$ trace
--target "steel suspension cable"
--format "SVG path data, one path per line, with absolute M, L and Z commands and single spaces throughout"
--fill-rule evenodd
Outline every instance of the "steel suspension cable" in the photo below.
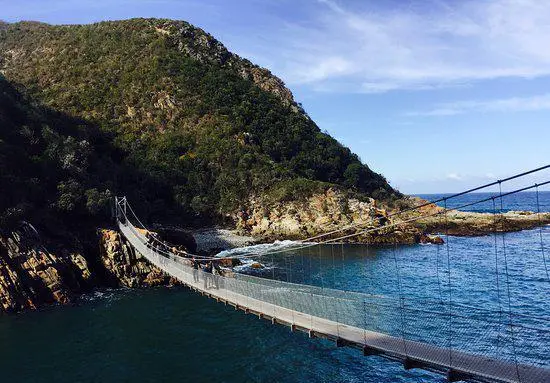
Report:
M 246 258 L 261 257 L 270 254 L 276 254 L 303 249 L 325 243 L 331 243 L 351 238 L 365 234 L 378 231 L 382 229 L 387 229 L 405 223 L 409 223 L 438 215 L 444 214 L 446 212 L 437 212 L 428 214 L 383 226 L 370 229 L 344 236 L 319 242 L 311 243 L 286 249 L 262 252 L 251 256 L 246 256 L 224 257 L 227 258 Z M 510 195 L 535 188 L 537 186 L 542 186 L 550 184 L 550 180 L 542 183 L 536 184 L 518 189 L 502 194 L 502 196 Z M 454 208 L 454 210 L 457 210 L 478 204 L 484 202 L 489 201 L 494 197 L 489 197 L 472 202 L 464 204 Z M 198 259 L 208 260 L 219 259 L 219 257 L 207 257 L 186 253 L 191 256 L 194 256 Z M 132 210 L 130 205 L 128 203 L 128 206 L 139 223 L 145 228 L 146 228 Z M 168 246 L 165 243 L 153 237 L 158 242 L 164 246 Z M 458 195 L 466 194 L 466 192 L 458 193 Z M 505 180 L 513 179 L 518 177 L 512 177 Z M 446 201 L 451 197 L 448 197 L 442 201 Z M 550 165 L 539 169 L 544 169 L 550 166 Z M 528 175 L 530 172 L 526 172 Z
M 352 234 L 329 240 L 318 242 L 314 245 L 322 243 L 330 243 L 335 241 L 339 241 L 359 236 L 365 234 L 381 230 L 382 229 L 388 229 L 405 223 L 409 223 L 442 214 L 445 215 L 448 210 L 446 207 L 443 212 L 439 211 L 434 213 L 427 214 L 422 216 L 416 217 L 386 225 L 382 227 L 375 228 L 362 231 Z M 458 210 L 484 202 L 490 201 L 490 200 L 495 197 L 491 196 L 483 199 L 478 200 L 474 202 L 464 204 L 454 208 L 453 210 Z M 535 188 L 536 183 L 529 186 L 518 189 L 502 194 L 503 197 L 521 192 Z M 550 180 L 537 185 L 541 186 L 550 184 Z
M 439 268 L 440 252 L 440 247 L 441 246 L 437 245 L 436 250 L 436 274 L 438 286 L 438 288 L 440 303 L 443 304 L 443 299 L 441 283 L 440 276 Z M 439 216 L 439 221 L 441 225 L 441 216 Z
M 408 356 L 407 349 L 407 345 L 405 339 L 406 334 L 405 329 L 404 304 L 404 298 L 402 290 L 402 286 L 400 274 L 399 266 L 397 258 L 397 249 L 396 232 L 394 229 L 393 236 L 393 247 L 392 245 L 394 262 L 396 272 L 399 297 L 400 324 L 401 326 L 401 337 L 403 348 L 404 353 L 407 358 Z
M 493 224 L 494 238 L 495 260 L 495 272 L 497 293 L 497 297 L 499 317 L 499 323 L 497 335 L 497 352 L 498 352 L 500 345 L 502 314 L 502 306 L 500 292 L 499 274 L 498 257 L 497 227 L 497 212 L 496 207 L 495 198 L 492 199 L 493 207 Z
M 499 184 L 500 206 L 500 210 L 502 230 L 502 235 L 503 253 L 505 268 L 506 285 L 507 293 L 508 306 L 509 316 L 509 323 L 512 345 L 513 354 L 515 366 L 517 376 L 519 383 L 521 380 L 518 363 L 515 342 L 515 336 L 514 332 L 511 302 L 510 284 L 509 277 L 507 256 L 505 236 L 505 220 L 503 214 L 503 204 L 502 189 L 501 184 Z
M 547 264 L 544 245 L 542 230 L 542 222 L 540 214 L 541 214 L 540 208 L 539 193 L 539 188 L 537 184 L 536 187 L 536 195 L 537 213 L 539 224 L 539 230 L 540 244 L 543 262 L 544 267 L 547 281 L 550 282 L 550 276 Z
M 399 215 L 411 211 L 420 209 L 420 208 L 446 201 L 454 198 L 485 189 L 489 187 L 523 177 L 527 175 L 539 172 L 550 168 L 550 164 L 524 172 L 499 180 L 476 187 L 438 199 L 421 204 L 416 206 L 410 207 L 396 213 L 388 215 L 386 218 L 390 218 L 394 215 Z M 359 224 L 346 226 L 346 227 L 311 237 L 303 240 L 303 242 L 307 242 L 330 235 L 364 225 L 369 222 Z
M 449 226 L 447 212 L 447 202 L 445 199 L 444 203 L 445 221 L 445 238 L 447 258 L 448 278 L 448 289 L 449 315 L 448 319 L 449 323 L 449 334 L 448 338 L 449 358 L 449 367 L 452 368 L 452 338 L 453 334 L 452 311 L 452 296 L 451 273 L 451 265 L 449 243 Z

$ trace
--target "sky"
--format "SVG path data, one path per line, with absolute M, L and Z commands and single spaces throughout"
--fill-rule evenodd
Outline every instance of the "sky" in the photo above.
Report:
M 393 186 L 406 193 L 455 192 L 550 163 L 550 33 L 550 1 L 534 0 L 256 0 L 0 0 L 0 20 L 11 22 L 22 20 L 37 20 L 55 24 L 87 23 L 136 17 L 158 17 L 185 20 L 207 31 L 236 53 L 268 69 L 283 80 L 319 127 L 350 148 L 375 171 L 383 174 Z M 538 182 L 550 180 L 550 171 L 532 180 Z

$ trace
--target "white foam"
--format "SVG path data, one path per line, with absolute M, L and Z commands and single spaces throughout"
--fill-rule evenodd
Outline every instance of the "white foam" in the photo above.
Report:
M 301 245 L 303 243 L 289 240 L 285 240 L 283 241 L 276 241 L 272 243 L 260 244 L 249 246 L 225 250 L 217 254 L 216 257 L 224 258 L 225 257 L 232 257 L 247 256 L 260 255 L 267 252 L 273 252 Z
M 273 268 L 273 265 L 266 265 L 251 257 L 256 255 L 260 256 L 265 253 L 272 253 L 277 251 L 284 250 L 302 245 L 304 243 L 288 240 L 276 241 L 272 243 L 266 243 L 225 250 L 217 254 L 216 257 L 223 258 L 231 257 L 239 259 L 242 264 L 233 268 L 236 272 L 243 271 L 250 271 L 259 272 L 263 270 L 269 270 Z M 257 264 L 261 264 L 261 268 L 252 267 L 253 264 Z

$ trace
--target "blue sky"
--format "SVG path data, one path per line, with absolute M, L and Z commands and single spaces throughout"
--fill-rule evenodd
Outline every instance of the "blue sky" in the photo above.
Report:
M 424 0 L 420 1 L 264 0 L 0 0 L 0 18 L 6 21 L 37 20 L 53 23 L 82 23 L 136 17 L 162 17 L 185 20 L 208 31 L 234 52 L 270 70 L 284 81 L 318 125 L 356 152 L 372 169 L 385 175 L 392 185 L 407 193 L 453 192 L 518 172 L 550 163 L 550 36 L 550 2 L 530 0 Z M 550 172 L 546 172 L 538 181 L 550 179 Z

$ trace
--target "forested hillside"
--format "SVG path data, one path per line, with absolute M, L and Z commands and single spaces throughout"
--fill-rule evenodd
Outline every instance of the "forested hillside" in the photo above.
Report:
M 332 186 L 380 199 L 390 198 L 396 194 L 382 176 L 371 171 L 355 154 L 319 129 L 296 102 L 282 81 L 263 69 L 229 52 L 211 36 L 185 22 L 153 19 L 135 19 L 89 25 L 55 26 L 31 22 L 0 24 L 0 69 L 5 78 L 0 81 L 0 121 L 1 215 L 3 224 L 30 215 L 52 218 L 82 216 L 92 219 L 105 219 L 108 198 L 115 194 L 125 194 L 156 219 L 219 219 L 237 211 L 251 197 L 273 200 L 295 199 Z

